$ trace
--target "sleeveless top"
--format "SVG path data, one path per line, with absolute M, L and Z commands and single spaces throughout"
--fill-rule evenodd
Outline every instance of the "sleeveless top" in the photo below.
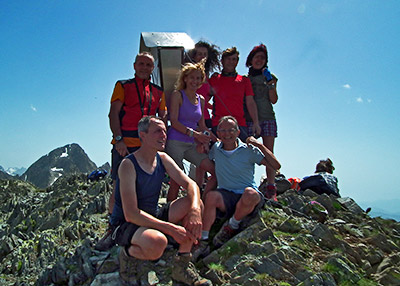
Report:
M 158 208 L 158 203 L 162 182 L 164 178 L 165 174 L 165 169 L 160 156 L 157 152 L 156 159 L 157 157 L 157 165 L 155 169 L 152 174 L 145 172 L 139 165 L 133 153 L 130 153 L 126 158 L 131 160 L 134 165 L 136 172 L 136 192 L 138 208 L 154 216 L 156 216 Z M 116 186 L 115 203 L 111 217 L 111 224 L 116 226 L 121 224 L 126 221 L 124 215 L 122 205 L 120 190 L 120 182 L 117 178 Z
M 267 82 L 265 76 L 262 74 L 258 75 L 250 75 L 248 76 L 251 82 L 254 93 L 254 99 L 256 103 L 258 114 L 259 121 L 276 120 L 275 114 L 272 103 L 269 98 L 269 91 Z M 246 121 L 252 122 L 252 119 L 245 105 L 245 113 Z
M 178 121 L 185 126 L 193 129 L 197 129 L 198 122 L 201 118 L 202 115 L 200 98 L 197 93 L 196 96 L 198 103 L 197 105 L 192 104 L 187 96 L 183 90 L 181 90 L 182 98 L 182 103 L 179 110 Z M 168 140 L 176 140 L 189 143 L 194 143 L 194 138 L 192 138 L 187 135 L 182 133 L 171 127 L 168 131 Z

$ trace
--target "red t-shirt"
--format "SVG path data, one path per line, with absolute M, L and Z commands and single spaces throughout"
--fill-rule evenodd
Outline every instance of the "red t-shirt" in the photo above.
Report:
M 233 77 L 218 75 L 211 77 L 209 81 L 215 92 L 214 97 L 214 104 L 212 122 L 213 127 L 217 126 L 220 119 L 224 116 L 231 115 L 238 121 L 239 126 L 246 126 L 246 121 L 244 115 L 245 96 L 254 96 L 252 86 L 249 78 L 239 75 Z

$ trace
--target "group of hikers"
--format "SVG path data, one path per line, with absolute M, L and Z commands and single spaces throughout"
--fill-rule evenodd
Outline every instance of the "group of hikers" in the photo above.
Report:
M 248 76 L 241 76 L 235 71 L 239 60 L 239 53 L 235 47 L 229 48 L 220 53 L 219 48 L 201 40 L 188 55 L 175 84 L 175 90 L 170 96 L 168 102 L 161 88 L 150 81 L 154 65 L 154 57 L 147 52 L 137 54 L 134 64 L 135 75 L 133 79 L 117 81 L 114 89 L 109 116 L 111 130 L 113 134 L 112 165 L 113 192 L 109 201 L 110 227 L 105 237 L 96 245 L 97 249 L 104 250 L 116 244 L 121 247 L 119 257 L 121 278 L 128 284 L 134 285 L 137 280 L 137 273 L 142 260 L 156 260 L 160 258 L 167 246 L 169 237 L 179 245 L 173 260 L 172 277 L 175 281 L 190 285 L 211 285 L 210 281 L 200 276 L 193 263 L 210 252 L 210 246 L 219 247 L 235 235 L 238 231 L 242 220 L 253 213 L 266 199 L 276 200 L 275 174 L 282 166 L 273 154 L 274 142 L 278 132 L 273 106 L 277 101 L 277 77 L 268 71 L 268 55 L 266 46 L 262 44 L 255 46 L 247 56 L 246 65 L 249 69 Z M 267 186 L 263 193 L 258 190 L 254 177 L 255 164 L 266 166 Z M 170 182 L 166 204 L 160 207 L 158 203 L 163 181 L 167 172 Z M 227 219 L 211 242 L 208 235 L 217 217 Z M 184 159 L 196 166 L 195 180 L 191 179 L 183 170 Z M 178 196 L 181 187 L 185 194 Z M 262 143 L 258 141 L 258 137 L 262 137 Z

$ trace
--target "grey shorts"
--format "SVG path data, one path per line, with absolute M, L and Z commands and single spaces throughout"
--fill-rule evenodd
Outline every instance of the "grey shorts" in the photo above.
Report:
M 184 159 L 197 166 L 199 166 L 202 160 L 209 157 L 208 155 L 203 153 L 198 153 L 196 149 L 196 143 L 189 143 L 176 140 L 167 140 L 165 151 L 176 163 L 183 171 L 183 159 Z
M 140 227 L 141 226 L 127 222 L 125 222 L 121 224 L 121 225 L 113 227 L 112 239 L 114 240 L 117 245 L 122 246 L 130 246 L 132 238 L 135 233 Z M 155 217 L 159 219 L 164 221 L 168 221 L 169 217 L 168 212 L 169 214 L 170 203 L 171 202 L 169 202 L 158 209 L 157 213 Z

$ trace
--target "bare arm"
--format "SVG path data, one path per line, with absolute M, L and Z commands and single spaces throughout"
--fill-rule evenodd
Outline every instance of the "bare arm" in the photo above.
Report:
M 160 152 L 160 155 L 167 172 L 172 179 L 177 183 L 187 190 L 187 198 L 190 203 L 190 210 L 187 215 L 184 224 L 185 228 L 197 238 L 201 237 L 202 224 L 201 209 L 201 205 L 200 192 L 198 187 L 196 183 L 186 175 L 166 153 Z
M 273 88 L 269 89 L 269 98 L 271 103 L 274 104 L 278 101 L 277 86 L 277 81 L 275 77 L 273 77 L 268 83 L 269 86 L 274 86 Z
M 124 103 L 119 100 L 116 100 L 111 103 L 110 111 L 108 116 L 109 118 L 110 128 L 113 134 L 114 139 L 117 136 L 122 136 L 122 132 L 120 127 L 121 125 L 119 114 Z M 126 144 L 121 140 L 115 144 L 115 147 L 118 152 L 121 156 L 125 156 L 129 153 Z
M 247 109 L 253 122 L 255 135 L 256 133 L 258 136 L 261 132 L 261 129 L 259 125 L 258 115 L 257 106 L 256 104 L 253 96 L 246 96 L 245 100 Z
M 262 153 L 263 153 L 264 157 L 260 163 L 271 168 L 275 170 L 275 171 L 280 169 L 282 167 L 281 166 L 279 162 L 271 151 L 265 146 L 261 143 L 256 140 L 253 136 L 251 136 L 247 138 L 246 143 L 250 145 L 250 144 L 254 146 L 259 148 Z
M 122 205 L 124 211 L 125 221 L 144 227 L 156 229 L 164 233 L 172 236 L 179 244 L 189 239 L 193 239 L 191 234 L 190 236 L 184 228 L 169 222 L 162 221 L 147 213 L 139 209 L 138 206 L 136 190 L 136 171 L 134 166 L 129 159 L 124 159 L 121 163 L 118 172 L 120 183 L 120 190 Z

